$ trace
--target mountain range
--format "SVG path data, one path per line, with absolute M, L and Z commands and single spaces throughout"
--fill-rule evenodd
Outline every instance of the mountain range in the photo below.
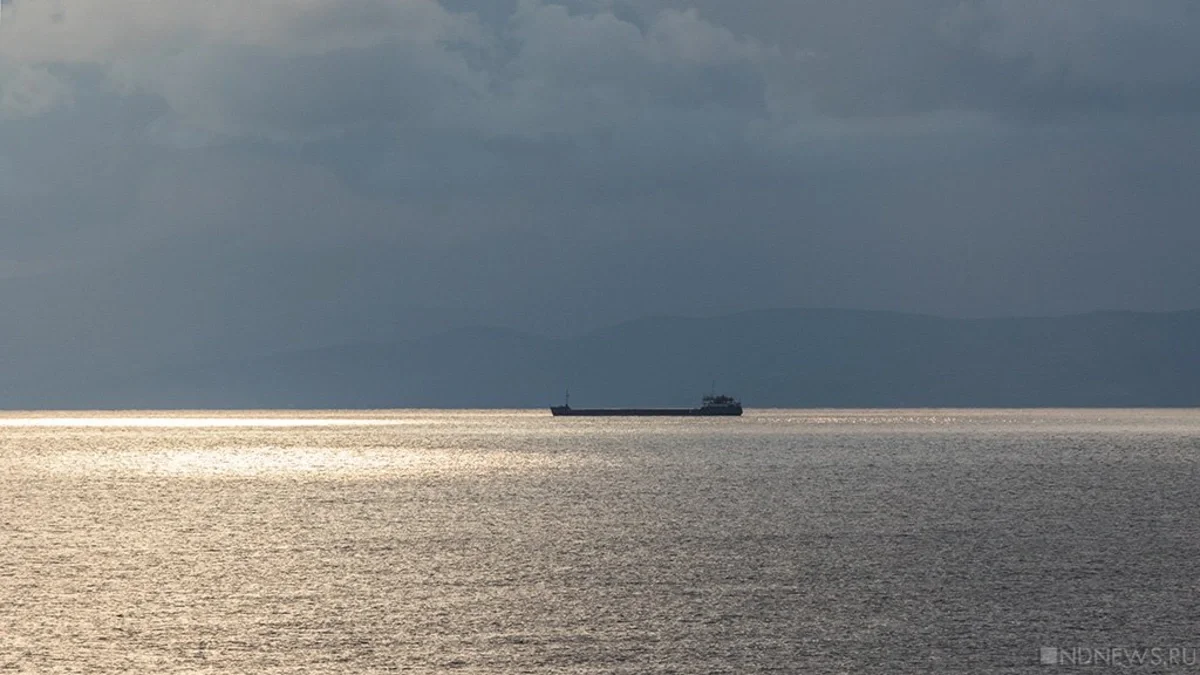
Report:
M 324 347 L 139 369 L 32 395 L 9 389 L 1 402 L 9 408 L 251 408 L 540 407 L 560 402 L 567 388 L 578 406 L 652 405 L 690 406 L 712 388 L 739 396 L 747 407 L 1120 407 L 1200 405 L 1200 311 L 1155 313 L 1099 312 L 1065 317 L 964 319 L 887 312 L 822 309 L 758 310 L 710 318 L 651 317 L 572 337 L 546 337 L 507 329 L 463 327 L 406 340 Z

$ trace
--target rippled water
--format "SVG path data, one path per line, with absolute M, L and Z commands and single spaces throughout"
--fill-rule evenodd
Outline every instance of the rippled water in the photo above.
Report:
M 1182 648 L 1176 669 L 1194 672 L 1200 609 L 1200 411 L 921 411 L 752 411 L 741 419 L 553 418 L 545 411 L 405 412 L 8 414 L 0 422 L 0 672 L 376 673 L 1051 672 L 1071 667 L 1039 665 L 1039 649 Z

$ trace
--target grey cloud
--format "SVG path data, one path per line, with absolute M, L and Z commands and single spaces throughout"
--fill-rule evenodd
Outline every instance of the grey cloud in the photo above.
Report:
M 940 22 L 943 34 L 956 43 L 970 45 L 993 59 L 1022 63 L 1031 78 L 1039 80 L 1067 79 L 1099 86 L 1165 87 L 1194 85 L 1198 79 L 1194 65 L 1200 53 L 1195 37 L 1200 8 L 1185 0 L 1157 0 L 1145 3 L 1130 3 L 1117 0 L 1066 0 L 1050 3 L 1021 0 L 979 0 L 961 3 Z
M 797 58 L 796 67 L 775 74 L 777 86 L 822 114 L 849 117 L 903 116 L 942 110 L 977 110 L 1005 117 L 1027 118 L 1091 112 L 1196 112 L 1200 75 L 1192 65 L 1198 61 L 1198 6 L 1188 0 L 1152 0 L 1132 3 L 1121 0 L 1065 0 L 1057 3 L 1034 0 L 923 0 L 919 2 L 822 2 L 811 0 L 784 3 L 756 0 L 730 4 L 720 0 L 664 1 L 628 4 L 640 8 L 699 6 L 702 15 L 741 34 L 750 35 Z M 809 112 L 799 107 L 788 111 L 792 115 Z
M 480 105 L 477 77 L 458 59 L 446 53 L 420 50 L 401 43 L 339 49 L 329 53 L 282 55 L 260 47 L 229 47 L 184 55 L 182 64 L 163 73 L 166 99 L 178 119 L 200 129 L 228 136 L 248 136 L 285 141 L 309 140 L 371 125 L 402 125 L 417 129 L 453 125 L 452 118 L 459 112 Z
M 976 0 L 962 3 L 947 13 L 939 24 L 940 34 L 950 43 L 981 57 L 1011 76 L 1025 106 L 1034 107 L 1060 102 L 1067 109 L 1197 111 L 1200 100 L 1200 77 L 1193 64 L 1200 61 L 1200 42 L 1196 38 L 1200 25 L 1200 8 L 1185 0 L 1157 0 L 1145 3 L 1130 3 L 1117 0 L 1046 2 Z
M 413 309 L 567 333 L 646 313 L 703 313 L 782 305 L 839 306 L 966 314 L 1050 313 L 1105 308 L 1167 309 L 1200 303 L 1196 181 L 1200 179 L 1193 92 L 1191 11 L 1178 2 L 1140 3 L 1127 23 L 1119 3 L 861 2 L 722 0 L 571 3 L 385 0 L 226 3 L 223 19 L 204 3 L 130 3 L 126 21 L 95 13 L 105 3 L 77 0 L 63 24 L 25 23 L 40 39 L 0 33 L 0 73 L 48 73 L 62 88 L 0 121 L 1 303 L 9 316 L 31 316 L 24 339 L 0 337 L 11 354 L 38 354 L 55 364 L 44 335 L 58 335 L 80 364 L 154 353 L 157 357 L 392 338 L 426 327 Z
M 491 136 L 540 136 L 615 128 L 634 123 L 660 109 L 686 112 L 704 109 L 736 110 L 748 120 L 764 114 L 763 62 L 774 57 L 769 50 L 703 20 L 694 12 L 663 11 L 643 29 L 608 12 L 570 15 L 564 7 L 527 2 L 499 24 L 481 28 L 470 14 L 444 14 L 441 39 L 403 33 L 388 36 L 366 21 L 336 21 L 341 12 L 329 13 L 345 37 L 322 49 L 295 49 L 279 45 L 208 44 L 187 48 L 132 75 L 136 88 L 163 95 L 180 126 L 232 136 L 254 136 L 285 141 L 310 140 L 371 126 L 391 129 L 400 136 L 440 130 Z M 309 16 L 290 38 L 301 45 L 317 20 Z
M 22 65 L 11 66 L 6 68 L 0 65 L 0 119 L 18 119 L 38 116 L 62 105 L 68 105 L 72 98 L 70 86 L 45 67 Z
M 84 3 L 66 31 L 30 24 L 54 40 L 37 40 L 11 32 L 0 58 L 52 62 L 56 41 L 65 62 L 91 61 L 111 65 L 115 77 L 170 100 L 180 118 L 209 130 L 286 138 L 339 132 L 377 116 L 401 124 L 440 123 L 489 133 L 574 132 L 636 120 L 635 111 L 655 104 L 685 108 L 731 106 L 781 124 L 833 116 L 872 118 L 961 110 L 1036 116 L 1066 111 L 1196 110 L 1197 8 L 1186 0 L 1159 0 L 1132 4 L 1118 0 L 1067 0 L 1051 3 L 1028 0 L 929 0 L 901 3 L 848 2 L 726 3 L 713 0 L 567 3 L 400 0 L 354 0 L 336 5 L 243 3 L 239 11 L 166 1 L 124 25 Z

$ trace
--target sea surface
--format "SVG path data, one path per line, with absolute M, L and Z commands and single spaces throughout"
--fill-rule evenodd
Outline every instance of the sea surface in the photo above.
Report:
M 547 411 L 470 411 L 10 413 L 0 414 L 0 673 L 921 673 L 1200 672 L 1200 410 L 752 410 L 740 419 L 552 418 Z

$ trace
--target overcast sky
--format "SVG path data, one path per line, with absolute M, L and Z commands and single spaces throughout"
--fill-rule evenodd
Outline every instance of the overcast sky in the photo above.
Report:
M 578 0 L 153 0 L 4 0 L 0 47 L 0 285 L 63 312 L 55 331 L 81 316 L 195 306 L 213 323 L 239 321 L 268 336 L 278 321 L 338 321 L 330 340 L 368 336 L 382 306 L 462 310 L 515 326 L 567 332 L 650 313 L 699 314 L 782 306 L 873 308 L 955 315 L 1056 314 L 1115 308 L 1150 310 L 1200 307 L 1200 4 L 1192 0 L 697 0 Z

